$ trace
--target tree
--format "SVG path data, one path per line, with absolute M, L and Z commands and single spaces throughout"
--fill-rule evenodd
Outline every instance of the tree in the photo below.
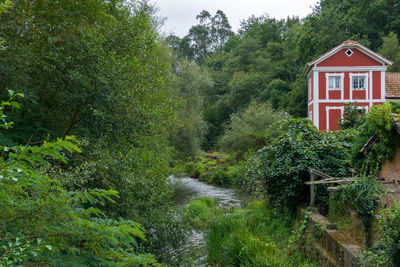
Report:
M 275 112 L 271 104 L 267 103 L 260 103 L 254 100 L 245 110 L 232 114 L 230 118 L 230 122 L 225 127 L 224 134 L 218 139 L 218 146 L 224 151 L 236 154 L 240 157 L 250 150 L 255 151 L 266 145 L 265 133 L 270 126 L 278 121 L 287 119 L 288 115 L 283 112 Z M 277 132 L 274 136 L 279 136 Z
M 28 146 L 20 145 L 11 147 L 0 145 L 1 154 L 0 159 L 0 207 L 2 216 L 0 218 L 0 265 L 8 266 L 21 265 L 68 265 L 72 266 L 89 264 L 104 265 L 122 265 L 157 264 L 153 255 L 141 255 L 138 251 L 138 240 L 145 240 L 144 231 L 141 225 L 129 220 L 115 220 L 108 218 L 95 205 L 104 205 L 106 201 L 115 202 L 114 198 L 118 198 L 118 191 L 97 189 L 78 191 L 70 191 L 57 179 L 49 175 L 55 161 L 67 162 L 65 155 L 82 151 L 75 145 L 76 141 L 74 137 L 66 137 L 55 142 L 45 142 L 40 146 Z M 4 111 L 7 106 L 13 106 L 19 108 L 19 104 L 13 99 L 20 95 L 10 91 L 10 97 L 9 101 L 2 101 L 0 105 L 1 128 L 10 129 L 12 123 L 8 121 Z
M 394 62 L 392 63 L 394 64 L 388 67 L 388 71 L 395 72 L 399 72 L 400 70 L 400 49 L 399 40 L 397 34 L 396 34 L 392 32 L 387 36 L 382 38 L 383 40 L 382 48 L 378 51 L 378 53 Z
M 182 101 L 178 107 L 178 115 L 179 125 L 175 133 L 171 137 L 172 140 L 179 157 L 185 158 L 189 157 L 193 159 L 198 155 L 207 130 L 205 121 L 204 121 L 202 112 L 204 107 L 203 99 L 205 93 L 213 86 L 213 82 L 208 72 L 202 68 L 185 60 L 181 60 L 177 64 L 175 72 L 175 85 L 178 91 L 178 95 L 182 97 Z

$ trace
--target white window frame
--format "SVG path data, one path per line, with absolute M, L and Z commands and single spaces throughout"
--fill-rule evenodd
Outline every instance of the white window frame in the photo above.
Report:
M 308 81 L 308 97 L 309 101 L 312 100 L 312 96 L 311 83 L 311 76 Z
M 344 73 L 327 73 L 325 74 L 326 80 L 326 85 L 327 99 L 331 99 L 329 97 L 329 92 L 331 91 L 335 91 L 340 90 L 341 94 L 340 100 L 341 99 L 343 99 L 344 83 Z M 329 89 L 329 78 L 331 77 L 340 77 L 340 88 L 338 89 Z
M 367 93 L 369 89 L 369 74 L 367 73 L 350 73 L 349 76 L 350 84 L 350 88 L 351 92 L 356 91 L 365 91 Z M 353 80 L 353 77 L 364 77 L 365 81 L 364 80 L 365 89 L 356 89 L 352 86 L 354 86 Z
M 309 120 L 313 121 L 313 111 L 312 110 L 308 112 L 308 116 Z
M 339 109 L 341 112 L 341 120 L 343 120 L 344 116 L 344 106 L 327 106 L 326 109 L 326 129 L 329 130 L 330 130 L 329 127 L 329 112 L 330 110 Z

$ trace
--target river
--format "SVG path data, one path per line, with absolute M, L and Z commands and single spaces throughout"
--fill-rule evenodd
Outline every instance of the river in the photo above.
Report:
M 235 190 L 211 185 L 204 183 L 196 179 L 187 177 L 181 178 L 177 178 L 173 176 L 170 176 L 170 180 L 176 187 L 175 199 L 183 206 L 187 205 L 192 199 L 204 197 L 213 198 L 218 200 L 220 206 L 227 207 L 239 207 L 241 202 L 239 196 Z M 193 230 L 186 243 L 181 249 L 181 253 L 185 253 L 190 254 L 195 261 L 196 266 L 206 266 L 207 256 L 206 246 L 203 232 Z

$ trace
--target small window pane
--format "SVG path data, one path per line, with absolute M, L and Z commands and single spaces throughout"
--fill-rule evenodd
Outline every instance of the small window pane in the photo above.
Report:
M 360 89 L 364 90 L 366 89 L 365 86 L 365 77 L 363 76 L 354 76 L 353 79 L 353 89 Z
M 328 89 L 335 90 L 340 90 L 341 88 L 341 77 L 339 76 L 329 76 L 328 81 Z
M 335 77 L 329 77 L 329 89 L 333 89 L 334 85 L 333 87 L 334 79 L 333 78 Z
M 335 87 L 336 89 L 340 89 L 340 77 L 335 77 Z

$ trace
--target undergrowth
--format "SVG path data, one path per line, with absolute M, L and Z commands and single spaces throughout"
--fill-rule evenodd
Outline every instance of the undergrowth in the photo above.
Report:
M 209 263 L 221 266 L 317 266 L 307 260 L 299 250 L 288 250 L 289 240 L 294 228 L 291 218 L 288 214 L 277 214 L 271 209 L 266 207 L 265 202 L 261 201 L 251 203 L 246 209 L 237 209 L 232 212 L 218 218 L 211 226 L 206 236 Z

